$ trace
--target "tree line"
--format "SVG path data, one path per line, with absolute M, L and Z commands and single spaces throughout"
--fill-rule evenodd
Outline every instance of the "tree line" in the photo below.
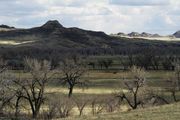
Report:
M 121 47 L 103 48 L 90 47 L 88 48 L 45 48 L 32 47 L 34 48 L 28 47 L 18 47 L 14 48 L 4 47 L 0 47 L 0 56 L 5 60 L 6 60 L 8 65 L 13 67 L 15 69 L 22 69 L 23 65 L 23 60 L 25 56 L 29 56 L 29 57 L 42 60 L 45 59 L 49 61 L 51 61 L 52 65 L 56 67 L 61 59 L 68 54 L 77 54 L 84 57 L 95 56 L 109 56 L 107 55 L 114 56 L 121 56 L 122 65 L 129 64 L 133 64 L 140 65 L 144 67 L 149 67 L 147 66 L 153 65 L 154 69 L 159 69 L 157 65 L 158 63 L 161 67 L 162 65 L 167 68 L 165 69 L 170 69 L 167 62 L 171 62 L 173 58 L 179 57 L 180 50 L 178 44 L 179 43 L 170 44 L 172 45 L 165 44 L 161 44 L 157 42 L 155 45 L 142 46 L 138 46 L 141 43 L 136 43 L 138 44 L 137 47 L 135 43 L 128 45 L 128 47 L 124 47 L 123 43 Z M 123 59 L 124 57 L 128 57 L 128 59 Z M 129 60 L 132 58 L 137 60 Z M 148 63 L 150 61 L 153 63 Z M 143 63 L 145 65 L 142 65 L 142 61 Z M 128 61 L 129 63 L 125 62 Z M 161 63 L 158 62 L 160 61 Z

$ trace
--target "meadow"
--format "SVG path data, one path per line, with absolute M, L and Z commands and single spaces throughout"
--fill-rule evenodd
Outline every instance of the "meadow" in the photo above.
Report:
M 7 75 L 2 73 L 6 76 L 11 74 L 11 79 L 16 78 L 13 82 L 16 86 L 10 86 L 12 91 L 14 88 L 16 97 L 11 98 L 11 103 L 16 104 L 14 105 L 6 107 L 3 109 L 5 113 L 13 115 L 15 112 L 15 118 L 26 119 L 30 118 L 34 115 L 32 111 L 31 102 L 36 107 L 38 99 L 42 99 L 41 106 L 37 116 L 33 116 L 38 119 L 71 119 L 122 119 L 122 120 L 126 118 L 131 119 L 146 119 L 146 117 L 154 111 L 154 118 L 159 111 L 167 112 L 163 105 L 170 104 L 166 107 L 173 107 L 174 102 L 174 98 L 172 96 L 172 85 L 170 81 L 174 71 L 170 70 L 149 70 L 141 69 L 135 66 L 128 70 L 118 69 L 119 67 L 116 61 L 111 66 L 107 68 L 103 67 L 90 68 L 86 68 L 80 76 L 74 76 L 79 83 L 74 85 L 71 95 L 69 94 L 71 85 L 67 80 L 63 85 L 63 81 L 69 79 L 73 82 L 74 78 L 72 76 L 83 70 L 82 66 L 70 66 L 70 68 L 66 67 L 70 64 L 74 64 L 72 61 L 68 61 L 68 65 L 64 63 L 66 69 L 54 69 L 50 69 L 49 64 L 45 61 L 41 62 L 31 59 L 26 59 L 25 64 L 31 65 L 29 69 L 21 70 L 9 70 Z M 138 86 L 137 91 L 137 100 L 144 102 L 134 108 L 130 105 L 126 99 L 130 101 L 134 104 L 133 98 L 134 91 Z M 180 92 L 176 90 L 176 99 L 179 100 L 180 96 Z M 21 101 L 17 103 L 18 97 L 21 99 Z M 65 78 L 62 76 L 69 74 Z M 65 74 L 63 75 L 63 70 L 65 71 Z M 98 58 L 103 60 L 103 57 Z M 145 113 L 141 114 L 143 110 Z M 180 105 L 176 102 L 177 106 Z M 61 68 L 65 68 L 62 65 Z M 22 99 L 24 96 L 24 100 Z
M 81 79 L 86 80 L 87 80 L 87 85 L 82 87 L 83 86 L 76 85 L 73 91 L 72 99 L 77 99 L 86 101 L 86 99 L 93 99 L 114 97 L 114 94 L 117 93 L 123 89 L 124 92 L 128 91 L 123 85 L 124 80 L 130 80 L 132 79 L 129 71 L 119 70 L 114 73 L 114 70 L 108 70 L 90 70 L 86 73 L 88 74 L 83 75 Z M 70 118 L 67 119 L 122 119 L 122 120 L 127 118 L 132 120 L 137 118 L 142 120 L 147 118 L 148 114 L 150 114 L 154 111 L 154 116 L 158 116 L 158 111 L 162 111 L 166 112 L 164 107 L 140 108 L 140 110 L 134 110 L 129 112 L 130 108 L 129 107 L 125 102 L 119 107 L 117 111 L 113 112 L 111 114 L 107 112 L 103 112 L 94 116 L 92 114 L 91 109 L 91 103 L 89 102 L 86 106 L 83 111 L 83 117 L 78 117 L 77 106 L 74 106 L 70 114 L 71 114 Z M 157 71 L 149 70 L 151 71 L 146 71 L 146 85 L 150 88 L 154 90 L 159 91 L 163 90 L 168 87 L 168 83 L 167 81 L 169 77 L 173 72 L 174 71 L 167 71 L 161 70 Z M 55 75 L 54 75 L 52 80 L 50 81 L 46 87 L 46 89 L 45 93 L 47 98 L 53 99 L 57 100 L 66 97 L 68 97 L 68 85 L 62 85 L 60 81 L 62 80 L 58 79 L 58 74 L 57 74 Z M 20 71 L 12 71 L 13 73 L 16 77 L 20 76 L 23 78 L 29 77 L 31 75 L 28 73 L 24 73 Z M 173 101 L 169 92 L 163 92 L 163 95 L 160 91 L 159 94 L 166 98 L 169 102 Z M 47 109 L 47 105 L 43 105 L 43 107 L 41 111 L 42 112 Z M 26 108 L 26 112 L 31 112 L 30 109 Z M 166 108 L 171 107 L 175 105 L 170 105 Z M 179 97 L 180 96 L 180 92 L 179 91 L 178 96 Z M 179 108 L 179 105 L 175 107 Z M 144 111 L 143 115 L 142 111 Z M 172 110 L 176 110 L 176 108 L 175 109 Z

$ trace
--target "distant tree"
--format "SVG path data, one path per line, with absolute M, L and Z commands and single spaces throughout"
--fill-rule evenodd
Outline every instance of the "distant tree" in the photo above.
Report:
M 162 57 L 153 55 L 151 60 L 151 64 L 154 70 L 159 70 L 159 67 L 161 62 L 161 58 Z
M 30 78 L 20 78 L 13 81 L 15 83 L 16 87 L 16 94 L 17 98 L 16 103 L 16 112 L 18 112 L 19 108 L 19 104 L 21 100 L 26 100 L 29 104 L 32 112 L 33 118 L 36 118 L 39 113 L 41 106 L 43 103 L 45 99 L 45 95 L 44 97 L 45 92 L 45 88 L 47 83 L 51 76 L 50 73 L 50 64 L 49 62 L 45 60 L 43 61 L 39 61 L 35 59 L 31 59 L 27 58 L 24 60 L 25 64 L 25 71 L 26 71 L 30 72 Z
M 60 79 L 63 84 L 68 84 L 69 88 L 69 92 L 68 96 L 71 97 L 72 95 L 74 86 L 79 84 L 80 85 L 85 85 L 86 81 L 81 79 L 81 78 L 83 75 L 83 74 L 87 72 L 87 68 L 86 67 L 84 63 L 83 65 L 83 61 L 79 60 L 69 59 L 67 59 L 65 60 L 61 62 L 60 61 L 60 65 L 59 67 L 61 74 L 60 72 L 61 77 Z
M 105 100 L 100 97 L 96 97 L 92 99 L 90 103 L 91 105 L 92 114 L 94 115 L 102 113 L 105 107 L 105 101 L 104 103 Z
M 127 70 L 129 66 L 129 64 L 128 60 L 125 59 L 125 57 L 121 57 L 119 58 L 120 64 L 123 68 L 123 70 Z
M 104 67 L 104 68 L 108 69 L 109 67 L 113 62 L 113 61 L 109 59 L 105 59 L 103 60 L 98 60 L 98 63 L 101 69 Z
M 94 70 L 95 68 L 95 62 L 89 62 L 88 64 L 90 67 L 91 65 Z
M 98 64 L 100 67 L 100 69 L 103 69 L 103 61 L 102 60 L 98 60 Z
M 163 58 L 162 65 L 165 70 L 174 70 L 174 64 L 173 66 L 174 61 L 174 57 L 172 56 L 166 56 Z
M 114 62 L 110 59 L 106 60 L 103 60 L 102 62 L 106 69 L 110 68 L 108 67 Z
M 179 92 L 180 90 L 180 64 L 177 64 L 176 62 L 175 67 L 175 77 L 177 81 L 177 85 Z
M 141 69 L 135 66 L 133 66 L 130 71 L 130 73 L 132 76 L 132 80 L 129 81 L 125 80 L 124 82 L 125 88 L 129 91 L 127 92 L 126 93 L 122 91 L 123 92 L 118 95 L 118 96 L 121 100 L 125 100 L 132 109 L 136 109 L 141 103 L 142 105 L 142 103 L 141 99 L 140 101 L 138 97 L 140 90 L 140 88 L 144 86 L 146 78 L 145 80 L 145 73 L 144 69 Z
M 4 60 L 0 58 L 0 73 L 3 73 L 7 68 L 7 64 Z
M 135 63 L 134 54 L 133 56 L 132 52 L 129 52 L 127 56 L 128 67 L 131 68 Z
M 151 54 L 148 52 L 145 53 L 144 50 L 143 52 L 135 57 L 135 61 L 136 61 L 135 65 L 141 67 L 141 68 L 145 68 L 147 71 L 151 65 L 152 54 Z

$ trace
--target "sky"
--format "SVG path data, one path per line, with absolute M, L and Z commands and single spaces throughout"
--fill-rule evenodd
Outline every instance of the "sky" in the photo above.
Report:
M 166 35 L 171 34 L 180 29 L 180 0 L 0 0 L 0 24 L 4 24 L 21 28 L 29 28 L 37 26 L 40 26 L 49 20 L 58 20 L 63 26 L 68 27 L 77 27 L 89 30 L 103 31 L 109 34 L 114 33 L 122 32 L 127 33 L 134 31 L 139 32 L 143 32 L 158 33 L 162 35 Z

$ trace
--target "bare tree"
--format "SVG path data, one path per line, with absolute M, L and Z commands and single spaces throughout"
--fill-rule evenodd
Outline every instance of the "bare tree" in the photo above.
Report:
M 62 97 L 61 100 L 60 98 L 57 104 L 57 107 L 60 118 L 64 118 L 70 116 L 70 114 L 74 106 L 74 105 L 71 99 L 70 99 L 66 97 Z
M 74 86 L 79 84 L 80 85 L 85 85 L 86 81 L 81 79 L 82 75 L 87 71 L 86 67 L 81 60 L 78 60 L 78 61 L 66 59 L 65 61 L 64 59 L 64 61 L 60 63 L 60 66 L 61 76 L 62 74 L 61 79 L 63 84 L 68 84 L 69 88 L 69 92 L 68 96 L 71 97 L 72 95 Z
M 143 92 L 145 97 L 143 100 L 143 108 L 145 104 L 146 105 L 152 105 L 150 106 L 154 105 L 152 106 L 157 105 L 169 104 L 169 103 L 166 99 L 164 93 L 165 93 L 163 89 L 156 89 L 148 87 L 147 86 Z
M 174 101 L 177 102 L 179 101 L 177 97 L 177 92 L 180 91 L 180 65 L 177 63 L 175 63 L 175 70 L 173 74 L 172 73 L 168 81 L 169 83 L 170 81 L 170 87 L 168 87 L 168 90 L 171 94 Z
M 128 65 L 130 68 L 134 65 L 135 61 L 134 56 L 130 51 L 128 55 L 127 54 L 127 59 Z
M 173 66 L 174 58 L 173 56 L 166 56 L 163 58 L 162 65 L 165 70 L 174 70 L 174 64 Z
M 151 61 L 152 66 L 154 70 L 159 70 L 159 67 L 161 62 L 161 58 L 162 57 L 153 55 Z
M 100 67 L 100 69 L 103 69 L 103 61 L 102 60 L 98 60 L 98 64 Z
M 0 58 L 0 73 L 3 73 L 7 68 L 7 64 L 5 60 L 4 62 L 4 60 Z
M 71 115 L 71 113 L 74 107 L 74 101 L 73 103 L 72 99 L 68 98 L 68 97 L 63 95 L 59 96 L 60 95 L 56 96 L 54 93 L 53 95 L 49 96 L 47 107 L 48 108 L 44 108 L 44 112 L 43 116 L 45 120 L 45 118 L 48 119 L 63 118 L 65 118 Z
M 45 60 L 43 61 L 39 61 L 35 59 L 30 59 L 26 58 L 24 62 L 25 62 L 25 70 L 29 71 L 31 76 L 30 78 L 21 78 L 14 80 L 14 82 L 17 88 L 16 91 L 17 100 L 16 103 L 16 111 L 18 111 L 19 105 L 20 100 L 22 99 L 26 100 L 29 104 L 32 112 L 33 118 L 36 118 L 38 114 L 42 104 L 43 104 L 45 98 L 44 96 L 45 92 L 45 88 L 46 84 L 50 78 L 50 64 L 49 62 Z
M 119 107 L 120 103 L 120 101 L 115 97 L 111 95 L 112 96 L 108 96 L 105 100 L 106 113 L 107 112 L 113 112 Z
M 105 104 L 104 99 L 97 97 L 96 97 L 92 99 L 91 104 L 92 113 L 93 115 L 102 113 L 105 107 Z
M 177 81 L 177 85 L 179 92 L 180 90 L 180 64 L 177 64 L 176 62 L 175 67 L 175 77 Z
M 144 69 L 141 69 L 135 66 L 134 65 L 131 69 L 130 73 L 132 76 L 132 80 L 130 81 L 125 80 L 124 82 L 125 86 L 125 88 L 129 91 L 125 93 L 123 90 L 121 94 L 120 92 L 120 95 L 117 96 L 119 97 L 123 100 L 125 100 L 132 109 L 136 109 L 138 106 L 139 105 L 143 102 L 142 101 L 138 99 L 138 94 L 140 90 L 140 88 L 144 86 L 145 80 L 145 73 Z
M 57 112 L 58 114 L 57 107 L 57 103 L 51 100 L 49 102 L 48 100 L 47 108 L 45 108 L 45 110 L 43 112 L 43 120 L 47 120 L 45 119 L 50 120 L 51 120 L 56 117 L 57 117 Z
M 79 111 L 79 115 L 80 117 L 83 113 L 84 108 L 85 108 L 89 101 L 89 99 L 83 97 L 81 98 L 74 98 L 74 101 Z
M 3 114 L 3 108 L 4 110 L 5 106 L 10 105 L 11 100 L 13 99 L 15 94 L 14 93 L 10 88 L 12 84 L 11 79 L 12 81 L 13 77 L 7 69 L 7 66 L 5 61 L 1 59 L 0 60 L 0 114 Z
M 88 64 L 90 67 L 91 65 L 94 70 L 95 68 L 95 62 L 89 62 Z
M 108 59 L 106 60 L 102 60 L 102 62 L 105 68 L 108 69 L 110 65 L 111 66 L 113 62 L 113 60 L 109 59 Z

